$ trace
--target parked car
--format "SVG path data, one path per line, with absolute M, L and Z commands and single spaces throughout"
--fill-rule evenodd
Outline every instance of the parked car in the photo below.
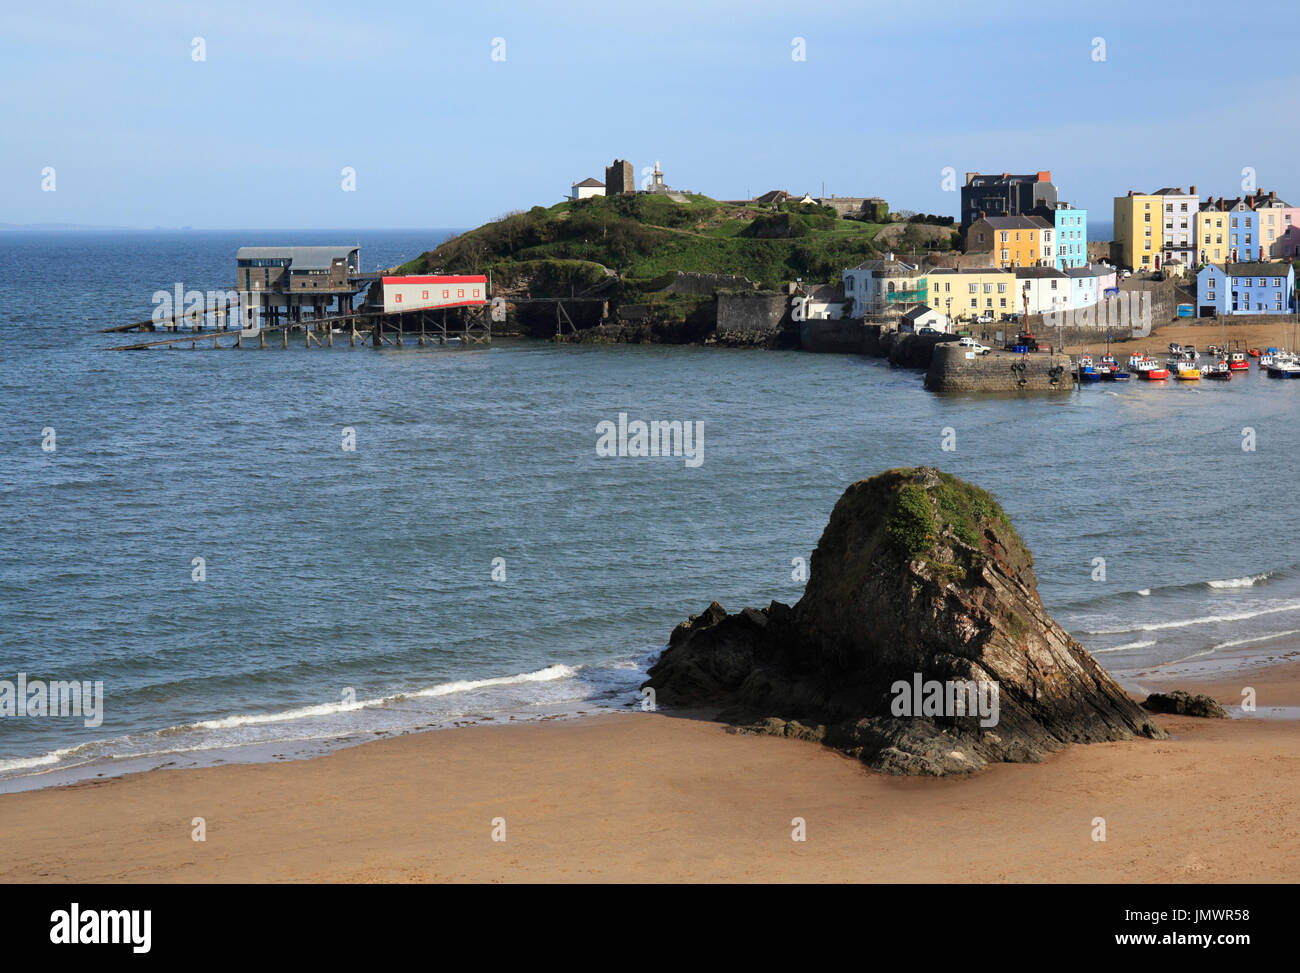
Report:
M 973 338 L 968 337 L 964 337 L 957 342 L 958 346 L 967 350 L 973 351 L 977 354 L 982 355 L 988 354 L 990 349 Z
M 916 333 L 920 335 L 938 335 L 944 333 L 939 330 L 932 327 L 927 326 L 919 329 Z
M 986 324 L 993 323 L 995 319 L 991 312 L 986 312 L 981 314 L 976 318 L 976 322 L 980 324 Z

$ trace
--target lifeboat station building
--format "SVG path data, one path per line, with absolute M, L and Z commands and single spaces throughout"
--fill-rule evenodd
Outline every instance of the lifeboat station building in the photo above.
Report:
M 240 294 L 242 305 L 250 311 L 253 321 L 260 312 L 268 326 L 311 318 L 319 318 L 328 313 L 351 311 L 354 296 L 372 281 L 374 274 L 364 278 L 360 273 L 359 246 L 291 246 L 287 247 L 241 247 L 237 252 L 237 270 L 236 289 Z

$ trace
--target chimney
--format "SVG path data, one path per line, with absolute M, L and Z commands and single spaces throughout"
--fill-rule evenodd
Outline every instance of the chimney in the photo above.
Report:
M 1037 176 L 1037 182 L 1051 182 L 1051 175 L 1050 171 L 1038 171 Z
M 1197 188 L 1194 184 L 1190 188 L 1190 194 L 1196 197 L 1197 193 Z
M 1128 196 L 1131 197 L 1135 194 L 1133 190 L 1129 190 L 1128 192 Z
M 1276 191 L 1270 191 L 1269 196 L 1270 200 L 1275 200 L 1277 196 L 1277 195 Z

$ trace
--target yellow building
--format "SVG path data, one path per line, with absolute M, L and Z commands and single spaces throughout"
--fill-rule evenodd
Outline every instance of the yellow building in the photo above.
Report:
M 927 276 L 928 306 L 945 314 L 953 321 L 976 318 L 985 314 L 992 315 L 995 320 L 1000 320 L 1003 316 L 1023 311 L 1018 302 L 1015 271 L 994 268 L 932 269 Z
M 1054 224 L 1039 216 L 979 217 L 968 229 L 966 235 L 966 252 L 991 252 L 996 265 L 1003 268 L 1030 267 L 1042 265 L 1054 265 L 1055 243 L 1053 239 Z
M 1257 208 L 1258 226 L 1257 248 L 1262 251 L 1264 260 L 1274 255 L 1280 240 L 1290 225 L 1286 221 L 1285 203 L 1275 202 L 1270 206 L 1266 200 L 1266 204 Z
M 1163 244 L 1162 197 L 1156 195 L 1138 194 L 1130 191 L 1127 196 L 1114 198 L 1114 240 L 1117 250 L 1115 256 L 1120 266 L 1149 271 L 1157 269 Z
M 1211 263 L 1221 267 L 1231 260 L 1229 219 L 1230 213 L 1219 208 L 1223 203 L 1212 198 L 1201 206 L 1196 215 L 1196 250 L 1198 262 L 1202 264 Z

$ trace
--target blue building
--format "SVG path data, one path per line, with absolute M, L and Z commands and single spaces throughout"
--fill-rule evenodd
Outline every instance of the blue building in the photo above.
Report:
M 1087 210 L 1072 208 L 1068 203 L 1058 202 L 1054 205 L 1037 207 L 1031 215 L 1040 216 L 1053 224 L 1052 254 L 1053 258 L 1051 266 L 1062 271 L 1076 267 L 1083 267 L 1088 264 L 1087 245 Z
M 1295 306 L 1295 278 L 1293 266 L 1288 262 L 1249 262 L 1245 263 L 1228 263 L 1222 267 L 1208 263 L 1197 275 L 1197 316 L 1260 314 L 1291 314 Z
M 1228 247 L 1233 262 L 1248 262 L 1263 258 L 1263 251 L 1260 239 L 1260 225 L 1259 216 L 1251 205 L 1245 199 L 1234 202 L 1229 211 L 1229 242 Z

